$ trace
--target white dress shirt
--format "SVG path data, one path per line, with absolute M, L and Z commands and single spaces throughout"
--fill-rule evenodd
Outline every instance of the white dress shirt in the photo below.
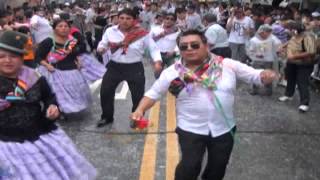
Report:
M 202 30 L 204 28 L 202 24 L 200 15 L 196 13 L 192 13 L 194 14 L 188 14 L 186 17 L 187 30 L 188 29 L 195 29 Z
M 145 49 L 148 49 L 153 60 L 154 61 L 162 61 L 160 51 L 158 47 L 154 41 L 150 36 L 149 34 L 137 40 L 129 45 L 127 50 L 125 54 L 123 54 L 123 48 L 119 48 L 118 50 L 113 53 L 112 53 L 108 50 L 109 58 L 110 59 L 115 62 L 128 64 L 132 63 L 141 62 L 143 58 L 143 54 L 145 53 Z M 113 26 L 107 29 L 98 45 L 98 49 L 103 48 L 108 49 L 108 43 L 110 42 L 117 43 L 124 41 L 125 35 L 119 30 L 118 26 Z
M 221 26 L 218 24 L 211 24 L 207 30 L 206 29 L 205 35 L 207 39 L 209 44 L 213 44 L 215 46 L 209 49 L 211 49 L 211 50 L 215 48 L 229 47 L 228 36 L 227 31 Z
M 161 52 L 171 52 L 175 51 L 175 50 L 177 46 L 176 41 L 178 34 L 179 36 L 180 31 L 177 31 L 177 32 L 170 34 L 167 35 L 159 39 L 156 43 L 159 48 Z M 150 36 L 153 37 L 158 35 L 165 31 L 164 30 L 163 26 L 156 26 L 158 27 L 153 27 L 150 32 Z
M 218 98 L 228 119 L 227 121 L 214 104 L 212 97 L 213 97 L 213 92 L 211 91 L 200 86 L 196 86 L 193 90 L 191 94 L 186 93 L 186 87 L 181 91 L 176 100 L 177 126 L 186 131 L 201 135 L 207 135 L 211 134 L 212 137 L 217 137 L 230 131 L 235 125 L 233 110 L 234 102 L 234 93 L 236 89 L 236 78 L 246 82 L 261 85 L 261 81 L 260 74 L 262 70 L 257 70 L 239 62 L 231 59 L 225 58 L 222 63 L 222 76 L 220 80 L 217 84 L 217 89 L 214 93 Z M 157 100 L 166 93 L 171 82 L 173 80 L 179 76 L 179 72 L 176 70 L 174 65 L 172 65 L 163 71 L 160 76 L 153 85 L 145 94 L 145 96 L 155 100 Z
M 163 11 L 169 13 L 175 13 L 175 8 L 176 10 L 175 4 L 171 2 L 165 2 L 161 7 L 161 11 Z
M 53 35 L 53 30 L 48 20 L 44 17 L 42 17 L 38 15 L 33 15 L 31 19 L 30 18 L 31 32 L 36 44 L 38 44 L 48 37 L 52 37 Z
M 95 10 L 93 8 L 89 8 L 85 13 L 85 18 L 86 16 L 85 21 L 85 23 L 88 24 L 93 24 L 94 17 L 98 14 L 95 13 Z
M 155 16 L 153 15 L 152 11 L 145 11 L 145 10 L 141 12 L 139 16 L 142 22 L 141 21 L 141 26 L 146 29 L 149 30 L 150 30 L 150 28 L 154 21 Z

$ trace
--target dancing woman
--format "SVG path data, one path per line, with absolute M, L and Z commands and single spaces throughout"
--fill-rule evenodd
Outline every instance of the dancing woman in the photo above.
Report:
M 46 79 L 38 74 L 35 70 L 23 65 L 24 46 L 27 41 L 27 37 L 20 33 L 11 31 L 5 31 L 0 38 L 0 136 L 0 168 L 1 172 L 0 177 L 1 180 L 14 180 L 18 179 L 29 180 L 93 180 L 96 176 L 96 171 L 92 165 L 77 151 L 75 146 L 65 132 L 56 125 L 55 121 L 59 116 L 60 112 L 54 95 L 51 90 Z
M 57 97 L 57 100 L 63 113 L 73 113 L 81 111 L 88 107 L 91 101 L 91 93 L 87 82 L 80 70 L 81 66 L 77 57 L 85 51 L 85 47 L 70 35 L 70 25 L 68 21 L 60 18 L 53 23 L 54 34 L 54 38 L 48 38 L 41 42 L 36 52 L 36 61 L 40 64 L 39 73 L 46 77 L 49 83 Z

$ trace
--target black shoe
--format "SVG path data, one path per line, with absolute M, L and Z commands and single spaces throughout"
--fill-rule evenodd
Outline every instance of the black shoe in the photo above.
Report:
M 113 123 L 113 121 L 110 121 L 104 118 L 103 118 L 99 120 L 97 124 L 97 127 L 102 127 Z
M 258 92 L 256 91 L 249 91 L 249 94 L 253 96 L 258 95 Z
M 62 121 L 67 121 L 68 119 L 64 113 L 61 113 L 59 117 L 59 120 Z

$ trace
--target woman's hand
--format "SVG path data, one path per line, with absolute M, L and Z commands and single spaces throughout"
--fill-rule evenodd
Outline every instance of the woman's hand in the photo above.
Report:
M 51 120 L 54 120 L 58 118 L 60 114 L 60 112 L 57 106 L 52 104 L 52 105 L 49 106 L 46 113 L 46 117 Z
M 102 55 L 106 52 L 107 49 L 105 48 L 99 47 L 98 49 L 97 47 L 97 52 Z
M 77 60 L 75 62 L 76 65 L 78 70 L 80 70 L 82 67 L 81 63 L 79 59 L 79 57 L 77 57 Z
M 55 70 L 54 66 L 50 65 L 52 64 L 49 64 L 45 65 L 49 72 L 54 72 Z

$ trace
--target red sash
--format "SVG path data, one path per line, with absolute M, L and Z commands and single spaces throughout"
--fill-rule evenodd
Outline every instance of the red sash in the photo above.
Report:
M 148 34 L 148 31 L 147 31 L 141 27 L 137 25 L 136 25 L 130 29 L 126 34 L 124 40 L 122 42 L 118 43 L 109 42 L 109 46 L 112 54 L 113 53 L 116 52 L 119 48 L 123 48 L 123 54 L 126 54 L 127 50 L 129 45 L 143 37 Z

